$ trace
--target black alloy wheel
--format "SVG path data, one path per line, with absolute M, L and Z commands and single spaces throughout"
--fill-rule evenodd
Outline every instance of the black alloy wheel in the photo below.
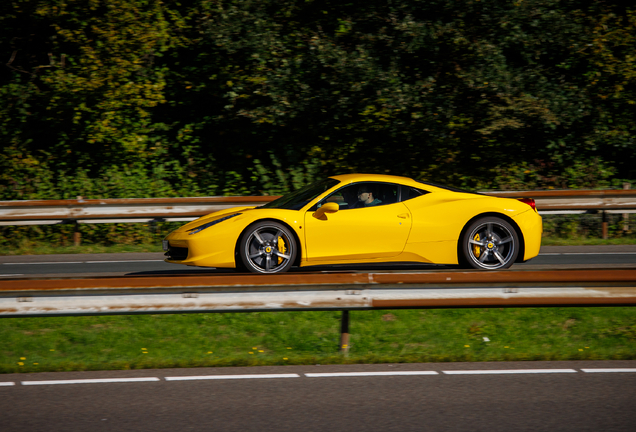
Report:
M 496 217 L 483 217 L 473 222 L 467 229 L 462 241 L 462 251 L 464 264 L 476 269 L 494 270 L 507 269 L 516 261 L 520 248 L 520 244 L 518 236 L 511 224 L 504 220 Z
M 293 235 L 288 228 L 281 224 L 270 221 L 263 221 L 250 226 L 244 233 L 240 241 L 240 258 L 243 265 L 248 271 L 255 273 L 269 274 L 286 272 L 290 269 L 295 260 L 297 252 L 297 247 L 295 239 Z

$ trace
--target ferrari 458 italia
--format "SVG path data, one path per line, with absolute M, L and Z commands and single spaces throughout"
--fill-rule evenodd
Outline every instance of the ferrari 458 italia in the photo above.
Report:
M 185 225 L 169 234 L 163 242 L 168 262 L 193 266 L 231 268 L 266 274 L 285 272 L 293 266 L 403 262 L 442 264 L 458 264 L 464 267 L 488 270 L 506 269 L 516 262 L 524 262 L 538 255 L 541 241 L 542 221 L 532 199 L 518 199 L 499 198 L 397 176 L 358 174 L 350 174 L 331 177 L 311 184 L 259 207 L 237 207 L 209 214 Z

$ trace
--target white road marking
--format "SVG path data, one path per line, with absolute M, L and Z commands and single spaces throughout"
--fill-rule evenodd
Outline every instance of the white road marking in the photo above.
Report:
M 84 262 L 15 262 L 13 263 L 3 263 L 3 265 L 30 265 L 49 264 L 80 264 Z
M 114 378 L 92 379 L 59 380 L 39 381 L 22 381 L 22 385 L 45 385 L 68 384 L 81 384 L 104 383 L 114 383 L 137 382 L 141 382 L 160 381 L 160 379 L 156 377 L 144 377 L 142 378 Z
M 577 373 L 577 371 L 573 369 L 521 369 L 519 370 L 464 370 L 442 371 L 445 374 L 453 375 L 468 374 L 524 374 L 547 373 Z
M 84 263 L 129 263 L 148 262 L 164 262 L 164 260 L 122 260 L 120 261 L 87 261 Z
M 300 378 L 300 375 L 296 374 L 258 374 L 252 375 L 246 374 L 248 375 L 217 375 L 195 376 L 164 377 L 166 381 L 175 381 L 198 380 L 215 380 L 232 379 L 273 378 Z
M 0 276 L 1 277 L 6 277 L 17 276 L 21 276 L 24 274 L 3 274 L 1 275 Z
M 390 372 L 357 372 L 335 373 L 306 373 L 305 376 L 310 377 L 348 377 L 371 376 L 388 376 L 411 375 L 438 375 L 438 372 L 432 371 L 392 371 Z
M 91 379 L 57 380 L 29 381 L 22 381 L 21 384 L 26 386 L 43 385 L 74 384 L 115 383 L 146 382 L 157 382 L 163 379 L 155 377 L 141 377 L 139 378 L 113 378 Z M 324 373 L 307 373 L 302 375 L 309 378 L 383 376 L 440 375 L 438 371 L 398 371 L 376 372 L 346 372 Z M 165 381 L 219 380 L 236 379 L 260 379 L 283 378 L 301 378 L 300 374 L 247 374 L 243 375 L 216 375 L 194 376 L 182 376 L 164 377 Z M 567 373 L 577 373 L 576 369 L 517 369 L 515 370 L 457 370 L 441 371 L 442 374 L 450 375 L 511 374 Z M 588 373 L 610 373 L 619 372 L 636 373 L 636 368 L 587 368 L 580 371 Z M 0 382 L 0 387 L 16 386 L 15 382 Z
M 584 369 L 580 369 L 584 372 L 589 373 L 603 373 L 624 372 L 636 372 L 636 368 L 588 368 Z
M 107 263 L 127 263 L 150 262 L 164 262 L 164 260 L 121 260 L 117 261 L 94 261 L 72 262 L 23 262 L 1 263 L 4 265 L 25 265 L 56 264 L 70 264 Z

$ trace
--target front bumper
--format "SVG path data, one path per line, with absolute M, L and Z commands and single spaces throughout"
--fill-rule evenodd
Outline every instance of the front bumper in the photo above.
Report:
M 166 257 L 165 262 L 193 266 L 227 268 L 235 268 L 235 252 L 236 240 L 230 235 L 222 231 L 212 230 L 209 233 L 203 232 L 193 235 L 189 235 L 189 233 L 176 231 L 169 234 L 164 240 L 167 244 Z

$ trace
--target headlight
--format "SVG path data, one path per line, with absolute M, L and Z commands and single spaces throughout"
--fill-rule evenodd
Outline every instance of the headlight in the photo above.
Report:
M 242 213 L 237 213 L 235 214 L 229 215 L 216 220 L 211 222 L 206 223 L 195 228 L 188 230 L 189 234 L 190 235 L 195 234 L 205 229 L 224 221 L 239 215 Z

